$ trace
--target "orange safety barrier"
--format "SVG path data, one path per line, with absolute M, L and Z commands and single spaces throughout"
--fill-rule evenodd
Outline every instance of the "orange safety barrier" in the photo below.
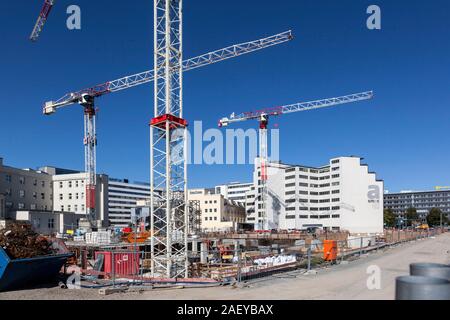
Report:
M 324 260 L 327 261 L 336 261 L 337 259 L 338 248 L 338 244 L 336 240 L 324 240 L 323 246 L 324 252 Z

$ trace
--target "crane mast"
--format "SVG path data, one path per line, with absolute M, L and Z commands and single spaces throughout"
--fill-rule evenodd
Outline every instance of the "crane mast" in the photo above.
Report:
M 186 142 L 187 138 L 187 123 L 183 118 L 183 69 L 182 0 L 154 0 L 154 64 L 155 68 L 154 95 L 154 116 L 150 123 L 151 159 L 150 169 L 151 175 L 151 269 L 153 277 L 182 278 L 188 278 L 188 264 L 187 245 L 188 237 L 187 172 Z M 156 190 L 163 190 L 162 196 L 156 196 Z
M 42 8 L 39 15 L 36 23 L 30 36 L 30 40 L 33 41 L 37 41 L 41 33 L 50 13 L 52 8 L 53 8 L 55 1 L 56 0 L 45 0 Z
M 267 205 L 268 193 L 268 189 L 267 185 L 269 176 L 268 169 L 269 165 L 268 154 L 268 126 L 270 117 L 279 116 L 292 113 L 308 111 L 367 100 L 373 99 L 373 90 L 364 92 L 338 97 L 299 103 L 289 105 L 249 112 L 245 112 L 238 115 L 233 114 L 229 117 L 222 118 L 219 122 L 219 127 L 225 127 L 231 124 L 251 120 L 257 120 L 259 123 L 259 167 L 261 171 L 261 186 L 262 192 L 256 193 L 261 195 L 262 211 L 262 221 L 258 223 L 262 230 L 269 230 L 268 211 Z

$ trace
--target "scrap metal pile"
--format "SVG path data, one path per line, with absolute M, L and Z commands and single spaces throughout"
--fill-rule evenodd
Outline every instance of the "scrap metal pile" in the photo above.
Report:
M 54 254 L 55 250 L 51 247 L 51 243 L 44 237 L 34 232 L 29 224 L 23 223 L 15 223 L 0 231 L 0 245 L 5 251 L 11 260 L 20 259 L 32 258 L 40 256 L 46 256 Z

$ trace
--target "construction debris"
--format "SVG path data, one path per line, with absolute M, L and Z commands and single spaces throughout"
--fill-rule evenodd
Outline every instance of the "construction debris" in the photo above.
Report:
M 55 250 L 51 247 L 51 243 L 44 237 L 34 232 L 29 224 L 16 222 L 16 223 L 10 225 L 0 233 L 0 245 L 6 252 L 10 259 L 14 260 L 19 259 L 24 259 L 55 254 Z

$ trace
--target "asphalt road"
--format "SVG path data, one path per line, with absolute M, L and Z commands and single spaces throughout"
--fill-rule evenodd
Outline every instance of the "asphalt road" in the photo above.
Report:
M 400 246 L 364 256 L 357 260 L 349 263 L 318 270 L 316 275 L 305 275 L 300 272 L 281 274 L 271 277 L 250 282 L 245 288 L 219 287 L 209 288 L 157 290 L 147 291 L 140 293 L 115 294 L 107 296 L 100 296 L 97 290 L 62 290 L 58 288 L 43 288 L 39 289 L 4 293 L 0 293 L 0 300 L 13 299 L 56 299 L 79 300 L 91 299 L 136 300 L 178 299 L 183 300 L 291 300 L 331 300 L 335 299 L 344 300 L 392 300 L 395 296 L 395 277 L 409 274 L 409 264 L 416 262 L 430 262 L 450 264 L 450 232 L 438 237 L 400 245 Z M 368 271 L 375 272 L 370 275 Z

